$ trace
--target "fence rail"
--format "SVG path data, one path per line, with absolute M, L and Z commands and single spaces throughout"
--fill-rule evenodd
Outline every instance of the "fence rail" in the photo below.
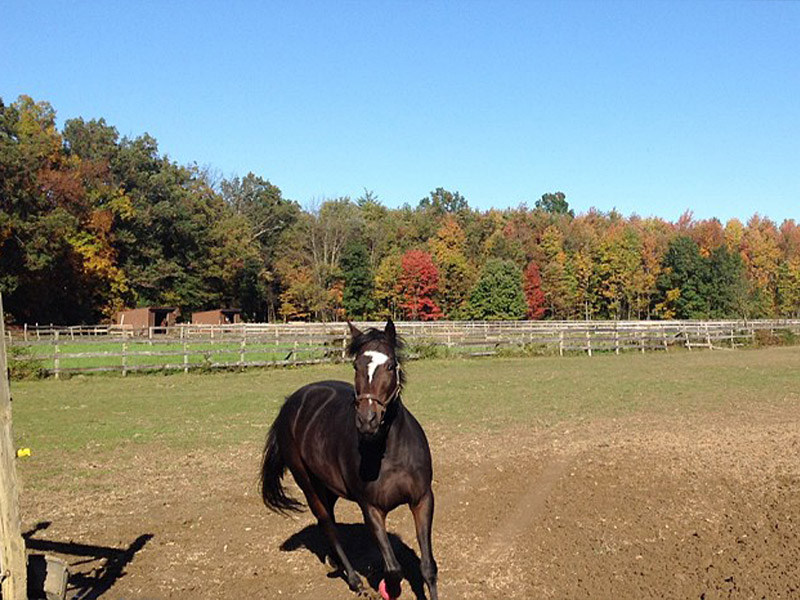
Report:
M 292 323 L 288 324 L 184 325 L 135 329 L 128 326 L 33 326 L 10 328 L 5 332 L 11 348 L 23 348 L 11 358 L 17 362 L 37 363 L 42 370 L 58 378 L 61 374 L 115 371 L 125 374 L 132 371 L 207 368 L 236 368 L 311 364 L 344 360 L 348 331 L 345 323 Z M 412 355 L 442 348 L 452 355 L 483 356 L 516 349 L 564 354 L 579 352 L 588 354 L 639 351 L 668 351 L 671 347 L 719 349 L 733 349 L 752 342 L 761 330 L 769 336 L 780 330 L 800 336 L 800 319 L 788 320 L 718 321 L 546 321 L 397 322 L 396 327 L 408 344 Z M 358 323 L 359 327 L 384 325 L 380 323 Z

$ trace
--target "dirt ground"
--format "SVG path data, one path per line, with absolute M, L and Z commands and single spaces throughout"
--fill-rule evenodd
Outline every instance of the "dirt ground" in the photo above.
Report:
M 800 395 L 792 394 L 768 406 L 735 406 L 720 412 L 673 416 L 647 415 L 563 424 L 548 428 L 469 432 L 428 426 L 435 459 L 436 515 L 434 525 L 434 550 L 440 569 L 440 597 L 457 599 L 588 598 L 800 598 Z M 290 519 L 266 511 L 256 493 L 260 447 L 254 444 L 208 455 L 147 447 L 146 454 L 116 456 L 117 466 L 101 485 L 23 496 L 24 523 L 32 548 L 62 555 L 72 566 L 71 597 L 134 600 L 288 598 L 317 599 L 354 598 L 341 578 L 328 576 L 330 569 L 319 558 L 325 549 L 309 512 Z M 336 509 L 345 546 L 356 568 L 375 586 L 380 578 L 380 560 L 354 506 L 342 501 Z M 417 549 L 410 512 L 401 508 L 389 516 L 396 551 L 406 571 L 403 598 L 424 598 L 417 560 Z M 81 469 L 100 468 L 88 456 Z

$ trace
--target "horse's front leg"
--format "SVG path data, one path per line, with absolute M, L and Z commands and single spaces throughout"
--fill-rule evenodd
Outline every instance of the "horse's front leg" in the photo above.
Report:
M 384 562 L 384 578 L 387 592 L 391 598 L 396 598 L 400 595 L 401 589 L 400 583 L 402 579 L 402 569 L 393 551 L 385 526 L 386 513 L 382 510 L 374 506 L 368 505 L 361 506 L 365 521 L 378 545 Z
M 428 586 L 431 600 L 438 600 L 437 583 L 437 576 L 438 568 L 433 557 L 431 540 L 434 505 L 434 498 L 432 490 L 429 490 L 417 504 L 411 507 L 420 549 L 420 568 L 423 578 Z

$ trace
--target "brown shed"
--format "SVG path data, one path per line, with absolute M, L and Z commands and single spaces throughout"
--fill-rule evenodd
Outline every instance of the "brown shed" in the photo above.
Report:
M 241 309 L 223 308 L 219 309 L 192 313 L 192 324 L 200 324 L 223 325 L 241 323 Z
M 139 328 L 156 327 L 167 327 L 175 325 L 179 310 L 174 307 L 143 307 L 145 308 L 130 309 L 119 312 L 115 317 L 115 321 L 117 325 L 129 326 L 135 329 Z

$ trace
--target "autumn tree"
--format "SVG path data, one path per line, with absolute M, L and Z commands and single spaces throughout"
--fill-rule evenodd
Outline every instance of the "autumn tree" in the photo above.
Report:
M 524 280 L 523 289 L 527 305 L 527 318 L 537 320 L 543 318 L 546 311 L 544 294 L 541 288 L 541 278 L 539 266 L 534 262 L 530 262 L 525 270 L 523 278 Z
M 465 257 L 466 240 L 465 235 L 457 221 L 451 214 L 444 218 L 442 225 L 431 240 L 429 244 L 433 258 L 439 273 L 439 299 L 445 315 L 450 319 L 464 318 L 470 290 L 474 281 L 474 270 Z
M 568 256 L 564 249 L 564 235 L 557 226 L 551 224 L 543 233 L 540 245 L 541 253 L 541 272 L 542 286 L 549 317 L 560 319 L 568 318 L 574 315 L 576 282 L 569 261 Z
M 400 311 L 403 300 L 403 292 L 401 282 L 401 278 L 403 271 L 402 263 L 403 257 L 398 253 L 390 253 L 381 261 L 375 273 L 374 282 L 374 294 L 377 307 L 376 312 L 377 316 L 383 319 L 390 317 L 394 319 L 401 317 Z
M 403 256 L 401 262 L 401 270 L 398 281 L 398 286 L 402 300 L 400 306 L 405 312 L 406 317 L 411 320 L 434 320 L 442 318 L 442 312 L 435 298 L 439 290 L 439 280 L 438 271 L 429 253 L 421 250 L 409 250 Z

